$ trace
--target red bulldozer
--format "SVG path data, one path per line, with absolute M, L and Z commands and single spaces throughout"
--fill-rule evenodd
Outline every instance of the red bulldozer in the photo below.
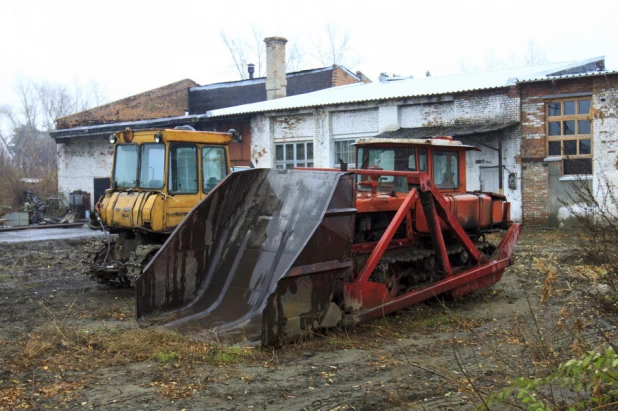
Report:
M 360 139 L 356 144 L 356 169 L 324 169 L 311 168 L 287 170 L 252 169 L 229 174 L 192 210 L 146 267 L 136 281 L 138 322 L 143 325 L 160 324 L 179 331 L 260 342 L 267 346 L 300 338 L 319 329 L 349 326 L 388 314 L 421 301 L 440 295 L 459 297 L 498 282 L 507 266 L 513 263 L 513 252 L 522 227 L 510 221 L 510 205 L 504 196 L 494 193 L 468 192 L 466 188 L 466 151 L 478 149 L 447 137 L 436 137 L 428 139 Z M 491 244 L 486 237 L 499 231 L 503 236 L 498 244 Z

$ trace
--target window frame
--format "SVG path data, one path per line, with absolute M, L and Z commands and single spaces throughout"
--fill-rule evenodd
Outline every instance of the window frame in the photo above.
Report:
M 461 186 L 460 163 L 460 157 L 458 151 L 439 149 L 431 149 L 431 160 L 432 158 L 431 170 L 435 186 L 440 190 L 458 190 Z M 445 155 L 446 166 L 450 163 L 450 171 L 445 169 L 442 175 L 442 180 L 438 183 L 437 169 L 436 168 L 439 162 L 435 160 L 437 155 Z M 446 184 L 443 179 L 448 175 L 445 173 L 450 173 L 449 177 L 453 184 Z M 454 157 L 455 163 L 453 166 L 452 161 Z
M 339 157 L 337 153 L 337 143 L 347 142 L 351 150 L 347 153 L 348 157 L 351 161 L 348 161 L 348 168 L 356 168 L 356 149 L 353 145 L 358 141 L 358 138 L 342 138 L 338 139 L 333 139 L 333 167 L 336 168 L 341 166 L 338 160 Z M 341 159 L 345 160 L 344 158 Z
M 114 150 L 114 157 L 112 173 L 112 185 L 121 188 L 129 189 L 137 187 L 137 184 L 139 180 L 140 168 L 140 145 L 136 143 L 127 143 L 123 144 L 117 144 Z M 121 148 L 125 148 L 126 147 L 130 147 L 135 148 L 136 157 L 135 158 L 136 163 L 135 166 L 135 178 L 133 183 L 130 187 L 128 186 L 121 185 L 119 181 L 117 181 L 118 156 Z
M 165 161 L 166 154 L 166 150 L 165 145 L 157 143 L 141 143 L 139 149 L 139 153 L 138 184 L 139 188 L 142 188 L 148 190 L 164 190 L 166 183 L 165 167 L 166 159 Z M 143 158 L 144 150 L 150 147 L 153 147 L 157 148 L 161 147 L 163 150 L 163 167 L 162 172 L 161 187 L 146 187 L 142 185 L 142 168 L 144 164 Z
M 583 159 L 590 159 L 590 176 L 593 172 L 593 157 L 594 153 L 593 132 L 593 120 L 590 114 L 592 107 L 592 95 L 585 96 L 576 96 L 546 99 L 545 102 L 545 121 L 546 153 L 548 157 L 561 157 L 562 175 L 576 175 L 579 173 L 565 172 L 565 162 L 573 162 L 574 164 Z M 575 141 L 575 154 L 565 154 L 565 141 Z M 573 134 L 565 134 L 565 122 L 573 120 L 575 129 Z M 550 135 L 550 124 L 558 122 L 560 126 L 560 135 Z M 579 132 L 580 124 L 581 119 L 589 122 L 589 132 L 583 134 Z M 565 114 L 565 102 L 573 102 L 575 107 L 575 114 Z M 560 115 L 550 115 L 550 104 L 560 103 Z M 550 154 L 550 144 L 560 142 L 560 154 Z M 588 101 L 588 112 L 584 113 L 580 113 L 580 101 Z M 581 154 L 580 151 L 582 146 L 581 141 L 589 141 L 588 153 Z
M 227 151 L 225 150 L 225 146 L 217 145 L 209 145 L 201 145 L 198 149 L 199 154 L 201 163 L 201 175 L 200 177 L 202 181 L 202 192 L 207 195 L 214 187 L 214 185 L 211 189 L 207 190 L 207 185 L 208 181 L 204 178 L 206 177 L 205 173 L 206 167 L 204 155 L 204 149 L 211 149 L 215 148 L 217 149 L 221 149 L 223 153 L 223 164 L 222 162 L 223 170 L 223 175 L 222 179 L 217 181 L 217 184 L 224 179 L 227 175 L 226 169 L 228 164 Z
M 299 167 L 315 167 L 314 166 L 315 162 L 314 149 L 314 144 L 313 140 L 305 140 L 301 141 L 295 141 L 275 142 L 274 163 L 276 169 L 288 169 L 285 165 L 292 165 L 292 168 L 298 167 L 298 163 L 305 163 Z M 297 144 L 304 144 L 304 148 L 305 158 L 299 160 L 297 157 Z M 287 154 L 286 145 L 293 145 L 293 159 L 291 160 L 287 159 Z M 283 160 L 277 160 L 277 146 L 283 146 Z M 311 144 L 311 149 L 312 157 L 308 159 L 308 144 Z
M 200 149 L 196 143 L 176 142 L 169 143 L 168 154 L 167 177 L 168 181 L 167 184 L 168 193 L 175 195 L 194 195 L 200 193 L 200 180 L 201 178 L 199 170 L 200 153 L 201 153 Z M 180 191 L 172 190 L 174 180 L 171 175 L 172 171 L 172 154 L 175 148 L 179 147 L 191 147 L 195 149 L 195 167 L 196 185 L 195 190 L 191 191 Z

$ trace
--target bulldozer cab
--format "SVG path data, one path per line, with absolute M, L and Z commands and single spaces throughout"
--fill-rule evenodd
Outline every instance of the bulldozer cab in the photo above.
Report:
M 476 147 L 464 145 L 458 141 L 453 141 L 451 137 L 435 137 L 431 139 L 394 139 L 376 138 L 360 139 L 355 143 L 358 169 L 413 172 L 426 172 L 440 191 L 447 192 L 466 193 L 466 158 L 465 154 L 467 150 L 480 150 Z M 377 192 L 409 192 L 408 182 L 405 177 L 389 176 L 381 176 L 377 185 Z M 359 185 L 359 190 L 370 190 L 366 186 Z M 358 179 L 367 179 L 368 176 L 358 175 Z
M 127 130 L 110 135 L 110 142 L 114 144 L 114 159 L 111 179 L 112 186 L 100 203 L 102 220 L 112 230 L 129 228 L 164 233 L 171 232 L 191 209 L 217 185 L 230 172 L 230 163 L 228 146 L 232 139 L 230 133 L 205 132 L 172 129 L 135 131 Z

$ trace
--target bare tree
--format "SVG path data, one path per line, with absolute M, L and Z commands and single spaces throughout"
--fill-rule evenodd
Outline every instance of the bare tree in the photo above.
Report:
M 239 38 L 231 38 L 228 34 L 221 30 L 219 34 L 222 41 L 228 50 L 232 59 L 233 69 L 242 79 L 246 79 L 248 75 L 246 68 L 249 62 L 248 57 L 250 53 L 247 42 Z
M 348 33 L 340 33 L 338 29 L 331 23 L 327 23 L 325 27 L 325 34 L 316 42 L 314 42 L 315 53 L 315 57 L 323 66 L 340 65 L 345 65 L 349 67 L 357 66 L 359 60 L 352 57 L 352 48 L 350 42 L 350 37 Z
M 476 65 L 473 65 L 467 61 L 467 60 L 462 57 L 459 62 L 460 68 L 460 72 L 463 73 L 474 72 L 479 71 L 479 66 L 475 64 Z
M 482 70 L 494 70 L 504 68 L 515 67 L 523 65 L 528 66 L 543 64 L 547 63 L 548 59 L 546 54 L 533 40 L 529 40 L 527 46 L 525 53 L 523 56 L 510 52 L 507 58 L 503 59 L 497 58 L 495 52 L 492 50 L 486 53 L 484 60 L 484 64 L 480 66 L 476 64 L 472 64 L 463 57 L 460 60 L 460 72 L 465 73 L 470 72 L 474 72 Z
M 523 57 L 524 63 L 527 66 L 532 66 L 547 63 L 548 60 L 545 52 L 536 44 L 534 40 L 530 39 L 528 43 L 526 51 Z
M 38 113 L 38 107 L 37 94 L 31 81 L 27 81 L 22 78 L 18 80 L 17 84 L 13 87 L 18 97 L 20 105 L 19 110 L 23 118 L 23 124 L 35 124 L 39 116 Z
M 8 105 L 0 105 L 0 142 L 1 144 L 0 151 L 10 156 L 9 144 L 10 140 L 10 134 L 14 128 L 15 123 L 14 118 L 12 107 Z
M 255 26 L 251 26 L 251 37 L 246 39 L 238 36 L 232 36 L 223 30 L 218 33 L 232 60 L 231 69 L 243 80 L 248 78 L 247 64 L 251 63 L 255 64 L 256 74 L 259 77 L 265 76 L 266 47 L 264 41 L 263 31 Z M 322 66 L 345 65 L 349 68 L 357 65 L 359 60 L 353 57 L 350 36 L 346 33 L 341 33 L 333 24 L 329 23 L 325 27 L 325 31 L 323 35 L 313 40 L 313 48 L 316 52 L 312 55 Z M 306 56 L 303 45 L 298 41 L 288 41 L 286 49 L 286 71 L 291 72 L 301 70 L 305 64 Z
M 256 77 L 262 77 L 266 75 L 266 46 L 264 42 L 265 37 L 262 30 L 255 26 L 251 26 L 251 38 L 247 40 L 240 37 L 233 37 L 224 31 L 220 31 L 220 38 L 230 54 L 232 61 L 232 71 L 238 74 L 241 79 L 248 79 L 248 74 L 247 66 L 250 62 L 255 65 L 255 73 Z M 288 72 L 300 70 L 303 62 L 304 53 L 301 45 L 297 42 L 288 42 L 286 53 L 286 69 Z
M 266 67 L 265 58 L 266 50 L 264 40 L 264 35 L 262 31 L 255 26 L 251 26 L 252 33 L 252 37 L 254 47 L 252 51 L 255 58 L 251 61 L 247 63 L 254 63 L 257 70 L 257 77 L 261 77 L 265 75 L 265 65 Z M 246 64 L 245 69 L 246 71 Z
M 237 73 L 241 79 L 248 79 L 248 74 L 247 66 L 250 62 L 255 65 L 256 73 L 256 77 L 262 77 L 265 73 L 265 59 L 266 49 L 264 41 L 264 35 L 261 29 L 255 26 L 251 26 L 251 36 L 248 40 L 241 37 L 233 37 L 221 29 L 219 33 L 220 38 L 230 54 L 232 61 L 233 71 Z
M 304 53 L 302 48 L 297 41 L 287 47 L 286 54 L 286 71 L 291 72 L 297 71 L 301 70 L 304 58 Z
M 65 85 L 55 84 L 47 82 L 42 82 L 34 85 L 43 116 L 40 124 L 42 130 L 53 130 L 56 118 L 61 118 L 79 110 L 80 105 L 72 98 L 70 90 Z
M 49 137 L 49 132 L 55 128 L 55 120 L 101 103 L 105 99 L 101 87 L 94 81 L 84 84 L 76 78 L 71 86 L 44 81 L 36 82 L 31 80 L 19 79 L 14 88 L 20 104 L 16 107 L 0 104 L 0 173 L 3 177 L 0 181 L 0 191 L 7 194 L 6 203 L 18 204 L 21 193 L 24 188 L 21 178 L 34 178 L 40 181 L 41 194 L 56 192 L 57 186 L 56 143 Z
M 487 52 L 485 56 L 485 69 L 489 70 L 493 70 L 498 69 L 503 67 L 503 65 L 497 58 L 494 51 L 492 50 L 488 52 Z

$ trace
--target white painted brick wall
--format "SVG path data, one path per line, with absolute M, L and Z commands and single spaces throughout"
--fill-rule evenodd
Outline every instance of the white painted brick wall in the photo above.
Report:
M 424 104 L 406 105 L 400 107 L 400 123 L 402 128 L 410 128 L 423 127 L 437 125 L 449 125 L 453 123 L 454 119 L 454 102 L 445 102 L 443 103 L 434 103 Z
M 333 160 L 334 150 L 331 135 L 332 135 L 331 128 L 331 113 L 323 109 L 318 109 L 314 111 L 315 125 L 315 129 L 314 158 L 314 166 L 319 167 L 330 167 Z
M 603 188 L 604 184 L 601 183 L 601 179 L 606 179 L 616 189 L 618 189 L 618 131 L 618 89 L 602 89 L 599 93 L 593 96 L 592 105 L 600 115 L 595 116 L 592 126 L 593 128 L 593 189 L 596 197 L 600 199 L 604 196 Z
M 454 96 L 454 101 L 441 101 L 425 99 L 417 99 L 414 104 L 410 104 L 410 100 L 392 101 L 383 104 L 375 103 L 349 105 L 349 110 L 338 107 L 314 109 L 301 114 L 269 116 L 257 115 L 251 119 L 254 164 L 259 167 L 274 167 L 274 158 L 273 153 L 275 142 L 298 140 L 314 142 L 315 158 L 315 167 L 332 167 L 334 140 L 375 136 L 382 130 L 400 127 L 417 127 L 479 122 L 505 123 L 520 120 L 519 97 L 509 97 L 503 89 L 494 92 L 470 93 Z M 521 168 L 516 159 L 520 152 L 520 129 L 517 127 L 507 132 L 508 137 L 503 143 L 503 164 L 511 171 L 517 174 L 517 187 L 514 191 L 508 188 L 508 171 L 504 173 L 504 193 L 511 202 L 511 213 L 514 220 L 521 221 Z M 497 166 L 497 152 L 484 148 L 480 155 L 470 154 L 467 173 L 467 183 L 470 190 L 480 189 L 479 164 L 474 163 L 480 156 L 489 158 Z M 498 147 L 494 138 L 489 144 Z M 258 159 L 254 153 L 260 154 Z
M 517 97 L 510 97 L 502 91 L 498 91 L 493 94 L 485 92 L 474 95 L 456 96 L 454 104 L 454 119 L 459 122 L 464 121 L 476 122 L 480 121 L 499 122 L 520 121 L 520 99 Z
M 105 137 L 91 138 L 67 139 L 67 143 L 57 144 L 58 164 L 58 186 L 59 191 L 68 197 L 69 193 L 77 190 L 81 190 L 90 193 L 91 203 L 91 210 L 94 206 L 94 202 L 98 199 L 94 199 L 94 178 L 109 178 L 112 170 L 113 154 L 113 147 Z
M 275 141 L 301 140 L 312 139 L 315 135 L 315 117 L 311 114 L 305 114 L 303 115 L 286 116 L 276 117 L 273 120 L 273 132 Z
M 398 130 L 400 128 L 399 117 L 399 107 L 395 105 L 390 105 L 386 106 L 379 106 L 379 133 Z
M 251 135 L 252 151 L 251 156 L 254 166 L 260 168 L 270 168 L 274 166 L 274 156 L 271 155 L 274 149 L 274 143 L 271 138 L 271 119 L 264 115 L 255 115 L 251 121 Z
M 373 109 L 363 109 L 351 111 L 335 111 L 331 113 L 331 128 L 333 136 L 344 136 L 348 135 L 355 136 L 368 134 L 371 135 L 378 133 L 379 127 L 379 112 L 377 108 Z

